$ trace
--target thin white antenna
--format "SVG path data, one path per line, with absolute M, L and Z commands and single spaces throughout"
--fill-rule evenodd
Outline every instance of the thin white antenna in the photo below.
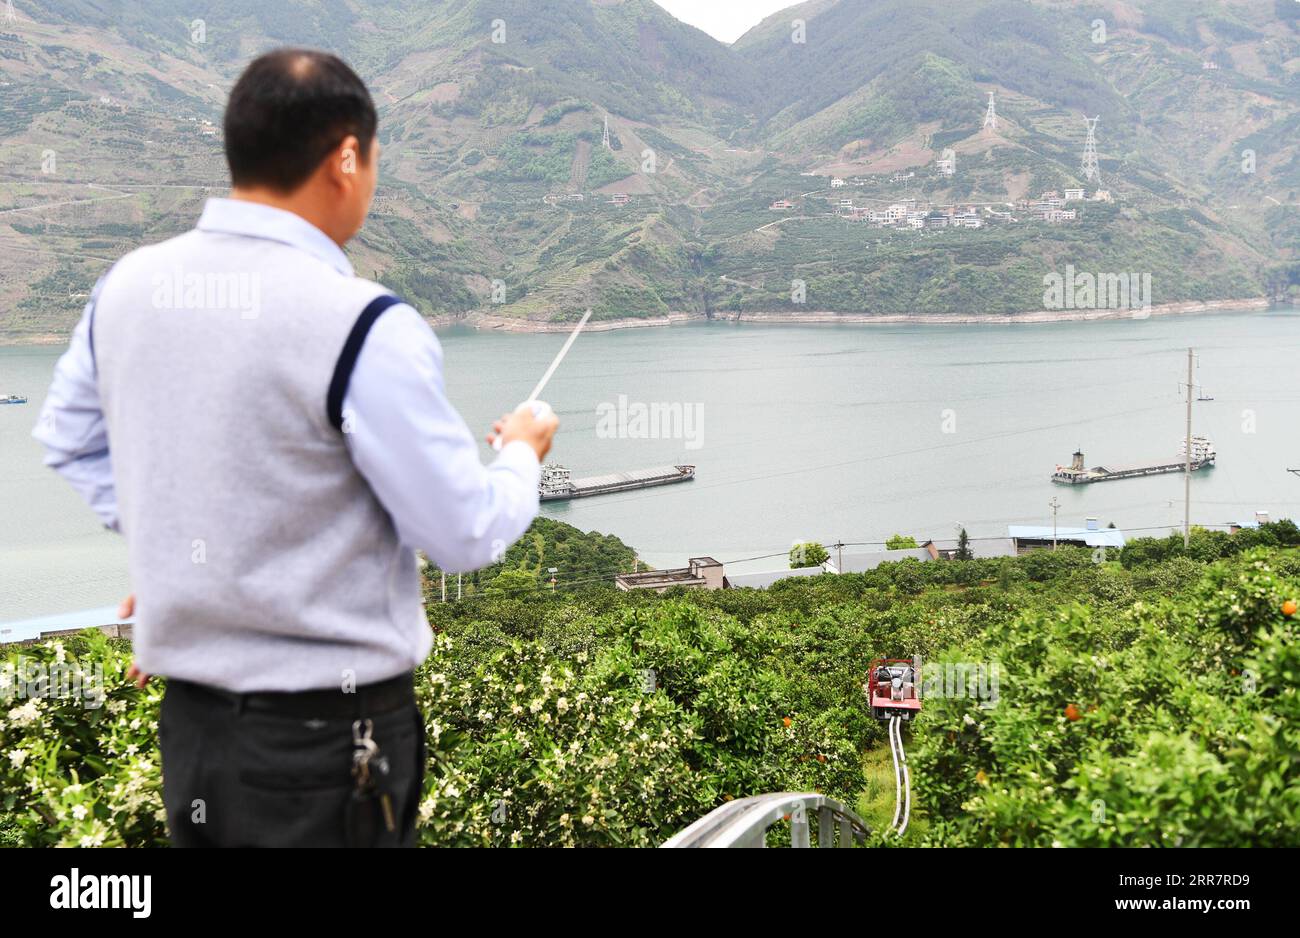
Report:
M 589 307 L 562 347 L 560 351 L 527 399 L 519 405 L 519 409 L 530 407 L 535 418 L 540 418 L 553 412 L 549 406 L 538 398 L 592 315 L 592 311 Z M 493 449 L 500 452 L 504 444 L 501 436 L 495 436 L 491 444 Z
M 592 315 L 592 310 L 588 309 L 576 327 L 569 336 L 562 348 L 532 392 L 526 400 L 535 401 L 540 399 L 540 395 L 551 378 L 563 360 Z

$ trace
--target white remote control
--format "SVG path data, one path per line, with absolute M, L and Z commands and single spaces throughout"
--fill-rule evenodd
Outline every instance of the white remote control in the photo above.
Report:
M 551 407 L 548 403 L 538 400 L 524 401 L 516 408 L 516 412 L 531 407 L 533 415 L 535 419 L 541 419 L 549 415 L 553 412 Z M 502 437 L 498 436 L 493 439 L 492 448 L 499 453 L 503 447 Z

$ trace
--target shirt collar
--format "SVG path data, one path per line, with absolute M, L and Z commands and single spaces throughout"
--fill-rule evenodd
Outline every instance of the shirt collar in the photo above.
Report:
M 351 264 L 339 246 L 322 231 L 300 216 L 288 211 L 259 203 L 223 198 L 209 198 L 197 226 L 199 230 L 272 240 L 283 243 L 308 253 L 346 276 L 352 276 L 354 272 Z

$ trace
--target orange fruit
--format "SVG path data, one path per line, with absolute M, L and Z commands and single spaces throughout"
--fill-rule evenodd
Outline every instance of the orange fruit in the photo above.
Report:
M 1286 600 L 1282 606 L 1282 611 L 1283 615 L 1290 617 L 1295 615 L 1297 611 L 1297 604 L 1295 600 Z
M 1078 720 L 1081 718 L 1081 714 L 1076 706 L 1072 703 L 1067 705 L 1064 712 L 1067 719 L 1073 722 Z
M 817 757 L 818 763 L 826 763 L 826 756 L 820 753 Z
M 792 720 L 788 717 L 784 717 L 782 721 L 784 726 L 788 728 L 792 725 Z

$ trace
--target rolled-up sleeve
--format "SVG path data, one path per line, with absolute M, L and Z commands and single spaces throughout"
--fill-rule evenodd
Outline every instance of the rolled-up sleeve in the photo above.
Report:
M 423 550 L 434 564 L 449 572 L 468 572 L 496 562 L 526 530 L 538 513 L 539 462 L 532 447 L 518 440 L 507 445 L 490 465 L 484 466 L 473 434 L 447 399 L 443 377 L 441 348 L 432 330 L 411 307 L 402 304 L 389 309 L 375 321 L 359 353 L 343 402 L 343 428 L 353 461 L 391 517 L 404 544 Z
M 69 347 L 56 364 L 53 380 L 33 434 L 45 449 L 44 464 L 55 470 L 76 490 L 107 527 L 116 531 L 119 527 L 118 507 L 106 426 L 98 390 L 91 335 L 91 326 L 95 301 L 93 297 L 73 334 Z

